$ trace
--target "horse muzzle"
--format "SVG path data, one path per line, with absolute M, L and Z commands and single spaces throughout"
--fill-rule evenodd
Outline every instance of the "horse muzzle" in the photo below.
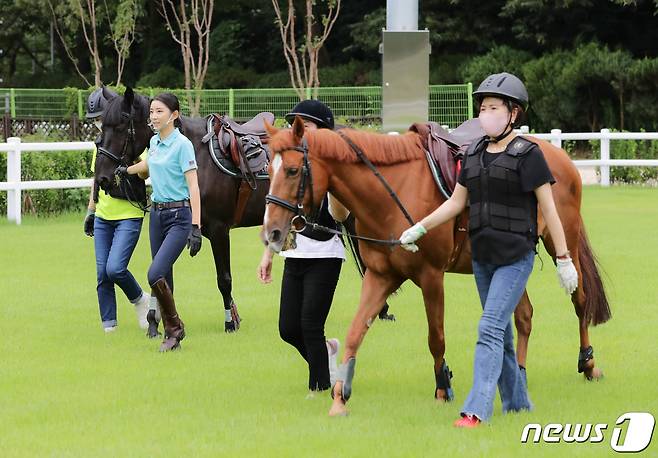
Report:
M 109 188 L 111 184 L 111 180 L 107 177 L 106 176 L 102 176 L 97 179 L 97 182 L 99 186 L 102 190 L 107 191 Z

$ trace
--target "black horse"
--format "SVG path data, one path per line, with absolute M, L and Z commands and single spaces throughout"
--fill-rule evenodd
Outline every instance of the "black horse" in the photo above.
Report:
M 265 208 L 265 197 L 269 188 L 269 180 L 259 180 L 255 181 L 256 189 L 250 191 L 243 211 L 239 211 L 239 221 L 235 221 L 238 198 L 243 180 L 220 171 L 211 158 L 208 143 L 201 140 L 207 133 L 207 119 L 181 116 L 182 132 L 193 143 L 198 167 L 198 177 L 201 199 L 201 222 L 203 235 L 210 241 L 216 269 L 217 286 L 222 296 L 224 309 L 231 312 L 232 321 L 225 322 L 225 332 L 237 331 L 240 325 L 240 319 L 235 302 L 232 296 L 232 280 L 230 264 L 230 245 L 229 230 L 234 227 L 249 227 L 262 225 Z M 134 92 L 131 88 L 127 88 L 123 96 L 115 95 L 104 90 L 104 95 L 108 101 L 103 120 L 103 130 L 95 164 L 94 178 L 99 187 L 104 190 L 116 185 L 114 171 L 119 164 L 130 165 L 146 149 L 153 134 L 149 126 L 149 99 Z M 392 315 L 387 314 L 388 305 L 385 305 L 380 315 L 381 319 L 394 319 Z M 357 263 L 363 263 L 355 252 Z

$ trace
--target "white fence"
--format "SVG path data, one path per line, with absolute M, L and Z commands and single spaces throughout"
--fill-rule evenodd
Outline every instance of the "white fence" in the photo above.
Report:
M 21 152 L 86 151 L 92 150 L 96 147 L 93 142 L 56 142 L 34 143 L 22 143 L 20 138 L 10 137 L 6 143 L 0 143 L 0 152 L 7 152 L 7 182 L 0 182 L 0 191 L 7 191 L 7 216 L 9 220 L 21 225 L 22 190 L 41 189 L 55 189 L 78 188 L 84 187 L 91 188 L 93 179 L 63 180 L 21 181 Z
M 564 133 L 559 129 L 552 129 L 550 134 L 529 134 L 535 137 L 551 141 L 552 144 L 561 147 L 563 140 L 598 140 L 601 142 L 600 151 L 601 158 L 597 160 L 576 160 L 572 162 L 578 167 L 587 167 L 596 166 L 600 167 L 601 186 L 610 186 L 610 166 L 649 166 L 658 167 L 658 160 L 618 160 L 610 159 L 610 140 L 658 140 L 658 132 L 612 132 L 608 129 L 603 129 L 599 132 L 569 133 Z M 528 133 L 528 126 L 522 126 L 520 130 L 524 135 Z
M 94 150 L 95 144 L 90 142 L 21 143 L 20 138 L 7 138 L 7 143 L 0 143 L 0 152 L 7 152 L 7 182 L 0 182 L 0 191 L 7 191 L 7 216 L 9 220 L 20 224 L 22 203 L 21 194 L 22 190 L 39 189 L 55 189 L 91 187 L 93 179 L 62 180 L 21 181 L 21 152 L 78 151 Z M 649 166 L 658 167 L 658 160 L 618 160 L 610 159 L 610 140 L 658 140 L 658 132 L 651 133 L 611 132 L 607 129 L 603 129 L 599 132 L 571 133 L 564 133 L 559 129 L 554 129 L 548 134 L 530 134 L 533 136 L 551 141 L 555 145 L 561 148 L 562 140 L 599 140 L 601 144 L 601 160 L 577 160 L 572 162 L 578 167 L 600 167 L 602 186 L 610 186 L 610 166 Z M 528 133 L 528 126 L 522 126 L 520 133 Z

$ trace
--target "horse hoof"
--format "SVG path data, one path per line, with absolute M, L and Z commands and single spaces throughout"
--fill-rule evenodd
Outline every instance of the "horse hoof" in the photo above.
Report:
M 388 321 L 395 322 L 396 320 L 396 318 L 394 314 L 390 314 L 386 313 L 385 314 L 381 314 L 379 315 L 379 319 L 383 321 Z
M 152 339 L 153 338 L 157 338 L 163 335 L 158 331 L 159 322 L 156 318 L 155 310 L 149 310 L 147 314 L 147 319 L 148 327 L 147 336 Z
M 239 330 L 239 325 L 236 325 L 236 322 L 232 320 L 233 321 L 225 322 L 225 331 L 226 333 L 230 333 L 237 332 L 238 328 Z
M 162 343 L 159 350 L 161 352 L 175 351 L 181 348 L 180 344 L 180 340 L 174 337 L 167 337 Z
M 149 324 L 148 330 L 146 336 L 150 339 L 157 338 L 162 336 L 158 329 L 158 325 L 157 324 L 153 325 Z
M 585 371 L 584 375 L 587 381 L 598 381 L 602 379 L 603 377 L 603 373 L 598 367 L 594 367 L 589 371 Z
M 344 417 L 348 415 L 348 411 L 346 407 L 346 405 L 339 401 L 333 403 L 331 409 L 330 407 L 329 416 L 332 417 Z
M 442 389 L 436 389 L 435 394 L 435 398 L 437 402 L 437 403 L 442 404 L 450 402 L 453 398 L 452 392 L 452 388 L 447 391 Z

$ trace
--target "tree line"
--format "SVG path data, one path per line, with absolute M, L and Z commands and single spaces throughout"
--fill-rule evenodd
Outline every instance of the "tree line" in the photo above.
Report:
M 0 12 L 1 79 L 4 87 L 83 87 L 122 83 L 136 86 L 201 88 L 290 87 L 300 88 L 323 86 L 381 84 L 381 59 L 378 48 L 385 23 L 385 1 L 365 0 L 350 2 L 335 0 L 98 0 L 4 0 Z M 658 0 L 489 0 L 421 0 L 418 25 L 431 31 L 430 84 L 471 82 L 476 86 L 488 73 L 505 70 L 517 73 L 527 84 L 531 98 L 530 125 L 539 131 L 558 126 L 564 130 L 596 130 L 602 128 L 657 130 L 658 123 Z

